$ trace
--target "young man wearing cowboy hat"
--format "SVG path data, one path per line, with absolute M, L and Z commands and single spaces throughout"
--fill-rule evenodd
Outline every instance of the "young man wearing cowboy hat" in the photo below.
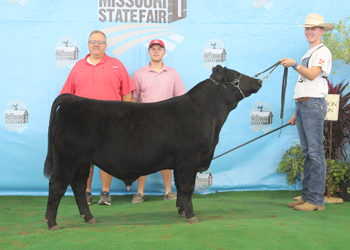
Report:
M 148 52 L 150 59 L 150 63 L 136 71 L 132 79 L 136 88 L 133 92 L 133 102 L 148 103 L 153 102 L 157 102 L 172 98 L 173 97 L 182 95 L 186 93 L 186 91 L 182 81 L 177 71 L 163 63 L 163 59 L 166 53 L 164 41 L 157 39 L 150 41 Z M 164 200 L 173 200 L 177 198 L 177 195 L 171 191 L 172 177 L 172 170 L 162 170 L 161 172 L 164 184 L 165 191 Z M 141 176 L 138 180 L 138 190 L 136 195 L 132 199 L 131 203 L 136 204 L 144 202 L 144 189 L 147 176 Z
M 325 210 L 324 197 L 326 177 L 326 164 L 323 144 L 324 128 L 324 121 L 327 111 L 327 107 L 325 99 L 328 93 L 327 78 L 331 71 L 332 63 L 332 58 L 330 50 L 322 43 L 321 38 L 325 31 L 330 31 L 334 29 L 334 25 L 329 23 L 325 23 L 323 17 L 318 14 L 310 14 L 306 17 L 305 25 L 296 24 L 305 28 L 305 35 L 306 39 L 309 43 L 309 49 L 306 54 L 302 57 L 300 64 L 295 60 L 288 58 L 283 58 L 280 63 L 285 67 L 292 67 L 299 73 L 299 77 L 295 87 L 293 99 L 297 100 L 294 115 L 288 122 L 292 125 L 296 125 L 298 130 L 302 152 L 305 159 L 304 166 L 304 177 L 302 181 L 302 198 L 298 201 L 289 203 L 288 206 L 292 207 L 296 210 L 304 211 Z

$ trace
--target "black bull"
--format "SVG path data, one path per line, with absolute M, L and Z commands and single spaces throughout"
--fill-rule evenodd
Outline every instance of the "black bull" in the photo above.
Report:
M 220 131 L 230 112 L 235 109 L 239 101 L 258 91 L 262 85 L 262 81 L 248 77 L 236 71 L 216 65 L 210 79 L 204 80 L 191 89 L 187 94 L 161 102 L 144 104 L 113 101 L 102 101 L 83 98 L 68 94 L 58 96 L 52 106 L 48 136 L 48 152 L 44 169 L 45 176 L 50 177 L 47 209 L 45 217 L 50 230 L 60 229 L 56 222 L 57 210 L 61 199 L 69 184 L 72 188 L 81 216 L 88 222 L 93 223 L 97 222 L 91 213 L 85 197 L 85 191 L 91 163 L 122 181 L 128 186 L 140 176 L 147 175 L 165 169 L 173 169 L 177 195 L 176 206 L 180 215 L 185 216 L 189 222 L 198 222 L 193 211 L 192 196 L 195 186 L 196 173 L 209 169 L 219 137 Z

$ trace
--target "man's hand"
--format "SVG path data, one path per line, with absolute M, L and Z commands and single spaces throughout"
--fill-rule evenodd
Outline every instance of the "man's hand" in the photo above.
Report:
M 295 112 L 293 115 L 289 120 L 290 125 L 295 125 L 296 124 L 295 119 Z
M 288 58 L 284 58 L 280 60 L 281 64 L 285 67 L 287 68 L 295 65 L 296 61 L 292 59 Z

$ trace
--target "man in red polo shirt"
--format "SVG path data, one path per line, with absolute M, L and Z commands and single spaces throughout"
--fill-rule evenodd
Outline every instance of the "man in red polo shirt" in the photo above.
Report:
M 85 58 L 78 61 L 71 71 L 66 82 L 61 91 L 60 94 L 68 93 L 87 98 L 103 100 L 128 101 L 132 101 L 132 92 L 135 88 L 135 87 L 128 73 L 123 65 L 118 59 L 107 56 L 105 52 L 107 46 L 106 41 L 106 37 L 103 32 L 96 30 L 91 33 L 89 38 L 88 45 L 90 53 Z M 102 191 L 100 196 L 99 205 L 111 205 L 111 198 L 109 193 L 111 182 L 113 177 L 100 169 L 100 176 L 102 184 Z M 87 187 L 86 191 L 87 201 L 89 205 L 93 203 L 91 192 L 91 186 L 94 167 L 91 163 L 90 175 L 87 182 Z

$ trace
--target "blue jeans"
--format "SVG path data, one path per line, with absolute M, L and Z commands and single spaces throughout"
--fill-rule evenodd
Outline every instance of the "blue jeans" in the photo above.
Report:
M 302 102 L 296 103 L 295 116 L 296 124 L 298 131 L 303 155 L 305 159 L 304 166 L 304 177 L 302 181 L 302 200 L 303 200 L 314 205 L 324 205 L 324 197 L 326 177 L 326 163 L 323 143 L 324 131 L 324 119 L 327 113 L 327 107 L 325 98 L 312 98 Z

